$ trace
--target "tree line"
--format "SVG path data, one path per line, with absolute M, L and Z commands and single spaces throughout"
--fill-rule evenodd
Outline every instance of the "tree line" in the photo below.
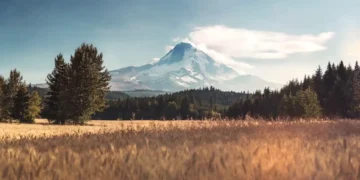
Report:
M 162 119 L 167 120 L 180 119 L 184 120 L 189 119 L 218 118 L 226 116 L 227 108 L 237 99 L 244 98 L 246 94 L 245 92 L 237 93 L 239 92 L 224 92 L 212 87 L 205 87 L 203 88 L 186 90 L 174 93 L 162 95 L 155 97 L 139 97 L 141 98 L 129 97 L 124 99 L 120 99 L 116 101 L 108 101 L 108 107 L 103 112 L 99 112 L 93 115 L 93 119 L 100 119 L 113 120 L 117 119 L 121 120 L 140 119 Z
M 35 92 L 29 93 L 25 80 L 24 82 L 22 76 L 18 70 L 14 69 L 10 73 L 8 78 L 6 79 L 2 76 L 0 76 L 0 122 L 12 122 L 13 120 L 17 120 L 22 123 L 33 123 L 36 117 L 38 117 L 41 110 L 41 99 L 36 90 Z
M 47 77 L 47 84 L 49 88 L 47 90 L 26 85 L 20 73 L 16 70 L 11 71 L 8 79 L 0 78 L 0 120 L 11 122 L 14 120 L 24 123 L 33 123 L 35 118 L 41 113 L 42 118 L 47 118 L 51 123 L 58 124 L 64 124 L 68 123 L 77 124 L 84 124 L 95 112 L 104 110 L 106 107 L 106 96 L 121 96 L 121 93 L 114 93 L 108 94 L 110 77 L 109 73 L 103 65 L 103 54 L 98 52 L 93 45 L 84 43 L 76 49 L 74 54 L 70 58 L 69 63 L 66 63 L 62 54 L 57 55 L 55 59 L 55 65 L 54 69 Z M 43 100 L 41 100 L 38 91 L 43 95 Z
M 267 88 L 265 88 L 263 92 L 257 90 L 255 93 L 247 95 L 246 98 L 237 101 L 228 109 L 227 116 L 234 118 L 243 118 L 247 115 L 250 115 L 254 117 L 262 117 L 271 119 L 275 119 L 280 117 L 303 118 L 326 117 L 333 118 L 337 117 L 344 118 L 360 118 L 360 111 L 359 107 L 360 103 L 360 69 L 357 61 L 354 67 L 344 65 L 342 60 L 338 65 L 329 62 L 324 73 L 320 66 L 313 75 L 304 77 L 302 81 L 296 79 L 292 80 L 281 89 L 272 91 Z

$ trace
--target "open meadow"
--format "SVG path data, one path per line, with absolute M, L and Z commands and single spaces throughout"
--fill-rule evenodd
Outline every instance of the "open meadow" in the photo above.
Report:
M 38 120 L 36 124 L 31 125 L 21 124 L 0 124 L 0 179 L 360 179 L 360 122 L 340 120 L 336 121 L 300 121 L 288 122 L 282 121 L 276 122 L 254 121 L 93 121 L 85 126 L 61 126 L 49 125 L 43 120 Z

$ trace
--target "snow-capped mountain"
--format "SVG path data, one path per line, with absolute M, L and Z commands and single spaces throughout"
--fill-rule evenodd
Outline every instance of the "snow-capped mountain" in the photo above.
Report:
M 275 84 L 267 82 L 255 76 L 247 75 L 243 76 L 238 74 L 235 70 L 223 64 L 217 62 L 202 51 L 197 49 L 190 44 L 186 43 L 180 43 L 157 62 L 137 67 L 132 66 L 116 70 L 110 71 L 112 78 L 110 85 L 111 85 L 111 90 L 122 91 L 140 89 L 146 89 L 168 91 L 172 92 L 187 89 L 199 88 L 211 85 L 222 90 L 245 91 L 252 91 L 258 89 L 262 89 L 265 87 L 270 87 L 275 88 L 279 86 Z

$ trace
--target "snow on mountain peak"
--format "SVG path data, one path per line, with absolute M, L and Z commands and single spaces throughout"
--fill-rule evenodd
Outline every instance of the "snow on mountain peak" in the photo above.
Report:
M 223 64 L 217 62 L 201 50 L 199 50 L 188 43 L 179 43 L 163 57 L 159 60 L 153 63 L 138 67 L 129 67 L 113 71 L 111 71 L 112 77 L 111 85 L 113 90 L 132 90 L 141 88 L 168 91 L 177 91 L 185 89 L 202 87 L 211 85 L 216 86 L 221 84 L 223 86 L 225 82 L 230 81 L 240 76 L 235 70 Z
M 161 58 L 157 64 L 159 65 L 166 64 L 170 64 L 178 62 L 184 59 L 185 52 L 186 53 L 193 53 L 197 51 L 191 44 L 187 43 L 179 43 L 162 58 Z

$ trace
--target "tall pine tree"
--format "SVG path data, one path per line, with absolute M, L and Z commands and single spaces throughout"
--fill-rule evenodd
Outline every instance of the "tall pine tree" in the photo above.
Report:
M 358 62 L 356 62 L 356 63 L 353 74 L 352 85 L 352 101 L 353 99 L 352 105 L 352 109 L 353 115 L 355 118 L 359 118 L 360 116 L 360 68 L 358 64 Z
M 68 98 L 67 94 L 69 77 L 68 76 L 68 67 L 61 53 L 55 59 L 55 67 L 52 73 L 47 76 L 47 83 L 49 87 L 49 90 L 46 97 L 45 102 L 46 106 L 44 114 L 49 121 L 56 124 L 64 124 L 68 117 L 67 116 L 68 113 L 66 109 L 68 105 Z
M 98 111 L 102 111 L 105 107 L 105 95 L 109 90 L 109 83 L 110 77 L 109 73 L 103 66 L 103 57 L 102 53 L 99 54 L 96 48 L 93 45 L 83 44 L 77 49 L 76 48 L 75 55 L 71 56 L 69 72 L 69 94 L 68 92 L 69 103 L 68 104 L 71 110 L 69 114 L 73 123 L 82 124 L 89 120 L 91 115 Z
M 18 122 L 25 123 L 33 123 L 34 121 L 35 120 L 30 117 L 29 105 L 29 101 L 30 99 L 28 91 L 24 83 L 22 86 L 21 84 L 14 100 L 14 107 L 12 113 L 13 118 L 14 118 L 20 121 Z
M 332 66 L 329 61 L 326 70 L 323 77 L 324 93 L 324 110 L 326 115 L 329 116 L 333 115 L 335 111 L 336 105 L 334 98 L 332 98 L 331 93 L 335 84 L 336 78 L 336 70 L 333 64 Z
M 336 71 L 337 77 L 335 83 L 331 92 L 331 102 L 333 106 L 334 107 L 333 112 L 335 112 L 335 115 L 342 117 L 346 116 L 346 100 L 345 91 L 346 84 L 348 79 L 347 72 L 346 68 L 342 60 L 338 66 L 337 65 Z
M 323 107 L 324 103 L 324 90 L 323 75 L 321 67 L 319 66 L 315 73 L 315 74 L 312 78 L 312 88 L 316 93 L 320 103 Z
M 19 90 L 22 85 L 23 81 L 22 83 L 23 78 L 20 73 L 20 72 L 15 69 L 11 71 L 8 79 L 6 80 L 4 90 L 3 106 L 2 111 L 2 115 L 5 120 L 9 120 L 11 122 L 15 117 L 13 116 L 14 108 L 15 104 L 14 103 L 16 97 Z

